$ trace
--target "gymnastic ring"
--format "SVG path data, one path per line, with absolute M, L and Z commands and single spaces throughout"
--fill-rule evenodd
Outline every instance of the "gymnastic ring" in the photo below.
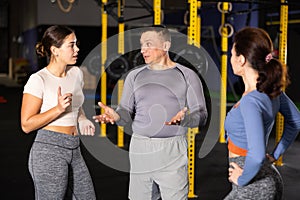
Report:
M 218 2 L 217 7 L 218 11 L 222 13 L 227 13 L 231 11 L 232 9 L 232 3 L 228 3 L 228 10 L 223 10 L 221 7 L 221 6 L 223 2 Z
M 187 9 L 184 15 L 184 24 L 187 25 L 189 24 L 188 19 L 189 12 Z
M 75 1 L 76 0 L 67 0 L 68 4 L 69 3 L 67 8 L 64 7 L 61 1 L 62 0 L 57 0 L 58 5 L 61 10 L 62 11 L 66 13 L 70 12 L 72 8 L 73 4 Z
M 165 11 L 161 10 L 161 21 L 163 24 L 164 20 L 164 12 Z
M 228 38 L 232 36 L 234 33 L 234 29 L 232 25 L 228 23 L 226 23 L 222 26 L 223 25 L 220 26 L 218 31 L 219 31 L 220 36 L 224 37 L 224 35 L 222 31 L 223 27 L 227 28 L 228 29 L 229 27 L 230 31 L 227 35 L 226 37 Z

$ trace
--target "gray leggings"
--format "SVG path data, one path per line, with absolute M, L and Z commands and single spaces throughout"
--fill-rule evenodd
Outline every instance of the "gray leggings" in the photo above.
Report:
M 71 192 L 72 200 L 92 200 L 96 199 L 93 184 L 87 167 L 81 154 L 79 136 L 74 136 L 56 132 L 41 129 L 38 132 L 30 152 L 29 161 L 29 169 L 34 183 L 35 191 L 35 200 L 46 200 L 50 199 L 61 200 L 65 199 L 67 195 L 67 187 Z
M 266 161 L 258 173 L 249 184 L 243 187 L 238 186 L 232 183 L 232 190 L 225 198 L 225 200 L 246 200 L 244 199 L 251 200 L 281 200 L 283 195 L 283 182 L 279 173 L 275 166 L 271 164 Z M 228 162 L 233 162 L 237 163 L 240 167 L 244 168 L 245 157 L 238 157 L 234 158 L 230 158 Z

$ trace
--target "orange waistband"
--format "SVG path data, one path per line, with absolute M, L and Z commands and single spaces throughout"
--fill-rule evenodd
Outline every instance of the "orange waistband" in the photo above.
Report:
M 231 138 L 228 138 L 228 150 L 233 153 L 241 156 L 246 156 L 247 154 L 247 150 L 237 146 L 229 139 Z

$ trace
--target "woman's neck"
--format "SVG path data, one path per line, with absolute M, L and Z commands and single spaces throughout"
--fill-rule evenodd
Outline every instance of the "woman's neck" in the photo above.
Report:
M 250 67 L 247 67 L 247 68 L 243 76 L 242 76 L 245 87 L 244 95 L 245 94 L 246 94 L 254 90 L 256 90 L 256 86 L 258 77 L 258 75 L 257 71 Z
M 55 76 L 60 77 L 65 77 L 66 73 L 66 66 L 60 66 L 59 64 L 55 63 L 49 63 L 49 65 L 45 68 L 47 68 L 49 72 Z

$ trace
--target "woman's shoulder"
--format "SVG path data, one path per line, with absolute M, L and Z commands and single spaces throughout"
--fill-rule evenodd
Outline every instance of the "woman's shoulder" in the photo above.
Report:
M 242 97 L 241 102 L 241 104 L 250 104 L 248 103 L 254 104 L 252 103 L 259 104 L 264 104 L 268 103 L 267 104 L 271 103 L 271 99 L 270 98 L 267 94 L 260 92 L 256 90 L 254 90 L 250 92 L 249 93 Z
M 78 66 L 67 66 L 66 71 L 71 72 L 79 73 L 81 70 Z
M 30 77 L 32 79 L 40 79 L 44 77 L 47 73 L 47 71 L 46 67 L 43 68 L 31 74 Z
M 83 77 L 83 71 L 79 68 L 81 67 L 75 66 L 67 66 L 66 71 L 68 77 L 76 77 L 80 76 L 78 77 Z

